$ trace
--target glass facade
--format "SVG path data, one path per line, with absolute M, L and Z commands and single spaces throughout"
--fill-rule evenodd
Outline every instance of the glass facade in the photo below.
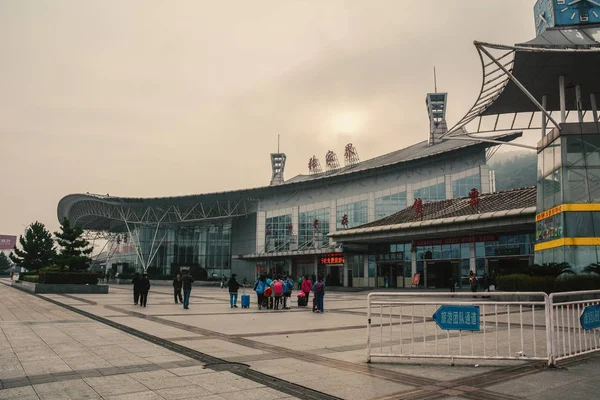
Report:
M 292 236 L 292 219 L 291 214 L 284 215 L 268 218 L 266 218 L 265 232 L 266 242 L 266 252 L 282 251 L 290 250 L 290 244 Z
M 329 240 L 327 236 L 329 233 L 329 208 L 325 208 L 317 210 L 302 212 L 299 213 L 299 221 L 298 234 L 299 238 L 298 247 L 301 250 L 310 247 L 315 247 L 319 248 L 329 244 Z M 315 220 L 317 220 L 317 227 L 315 230 Z
M 568 136 L 562 139 L 566 144 L 566 162 L 564 199 L 564 203 L 589 203 L 600 202 L 600 137 L 597 135 L 582 135 L 580 136 Z M 557 141 L 560 146 L 559 138 L 550 146 L 553 146 Z M 547 148 L 541 153 L 546 152 Z
M 367 200 L 366 200 L 356 202 L 343 205 L 338 205 L 336 212 L 336 219 L 337 229 L 342 229 L 342 218 L 345 213 L 348 218 L 348 227 L 356 227 L 368 223 L 368 204 Z
M 476 188 L 481 192 L 481 181 L 480 174 L 475 174 L 470 176 L 456 180 L 452 181 L 453 196 L 454 198 L 465 197 L 469 195 L 470 191 L 474 188 Z
M 375 219 L 377 220 L 393 214 L 397 212 L 406 208 L 407 204 L 406 192 L 402 192 L 378 198 L 375 199 Z
M 414 199 L 420 198 L 423 202 L 427 202 L 441 200 L 446 200 L 446 194 L 445 183 L 441 183 L 434 185 L 415 190 L 414 193 Z
M 156 231 L 154 227 L 147 227 L 137 228 L 130 226 L 132 234 L 130 238 L 125 234 L 119 235 L 118 239 L 111 241 L 109 248 L 109 254 L 114 254 L 111 260 L 112 264 L 126 263 L 141 273 L 142 265 L 138 255 L 138 251 L 146 262 L 150 261 L 148 268 L 158 269 L 162 274 L 169 275 L 172 267 L 189 266 L 201 267 L 206 270 L 210 277 L 213 273 L 220 277 L 227 270 L 231 269 L 231 221 L 217 224 L 160 228 Z M 140 245 L 137 251 L 135 244 Z

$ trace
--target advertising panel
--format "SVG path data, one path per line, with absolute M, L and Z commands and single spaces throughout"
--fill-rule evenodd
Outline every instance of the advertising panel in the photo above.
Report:
M 16 244 L 17 240 L 17 236 L 7 235 L 0 235 L 0 250 L 13 249 Z

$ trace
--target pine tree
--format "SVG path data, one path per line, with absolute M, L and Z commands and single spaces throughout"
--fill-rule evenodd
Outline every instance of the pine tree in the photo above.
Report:
M 89 256 L 93 250 L 89 242 L 82 237 L 84 232 L 81 228 L 76 227 L 72 227 L 69 220 L 65 218 L 60 228 L 61 232 L 55 232 L 54 234 L 60 247 L 59 253 L 56 257 L 56 265 L 66 268 L 70 271 L 80 271 L 88 268 L 92 260 Z
M 26 231 L 24 236 L 19 236 L 19 241 L 21 249 L 14 247 L 14 252 L 9 255 L 10 259 L 18 266 L 26 269 L 30 271 L 36 271 L 44 267 L 52 265 L 56 255 L 53 241 L 51 233 L 46 229 L 44 224 L 36 221 L 29 226 Z
M 0 272 L 2 272 L 12 267 L 12 264 L 8 256 L 7 257 L 4 253 L 0 252 Z

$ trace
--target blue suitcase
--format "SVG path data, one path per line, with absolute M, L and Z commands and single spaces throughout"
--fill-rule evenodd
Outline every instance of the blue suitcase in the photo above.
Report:
M 244 294 L 243 294 L 241 298 L 241 304 L 242 308 L 249 308 L 250 306 L 250 295 Z

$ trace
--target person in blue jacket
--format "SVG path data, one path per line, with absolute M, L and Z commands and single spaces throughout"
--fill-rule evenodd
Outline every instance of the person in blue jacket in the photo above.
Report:
M 291 296 L 294 285 L 294 283 L 290 280 L 288 276 L 284 276 L 283 287 L 283 309 L 290 309 L 288 302 L 289 300 L 291 303 Z
M 322 276 L 319 276 L 318 280 L 314 283 L 313 288 L 312 290 L 315 296 L 316 310 L 317 313 L 323 313 L 324 311 L 324 300 L 325 288 L 325 284 L 323 281 Z
M 264 299 L 264 292 L 267 286 L 266 277 L 265 275 L 261 275 L 257 281 L 256 281 L 254 286 L 254 290 L 257 294 L 258 306 L 259 310 L 261 310 Z

